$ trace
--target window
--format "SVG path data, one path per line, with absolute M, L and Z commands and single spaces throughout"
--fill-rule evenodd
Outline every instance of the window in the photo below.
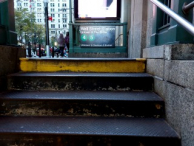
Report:
M 55 24 L 51 24 L 51 28 L 55 28 Z
M 27 7 L 28 5 L 28 3 L 24 3 L 24 6 Z
M 50 16 L 54 18 L 55 16 L 55 14 L 50 14 L 52 15 Z
M 170 16 L 169 16 L 165 13 L 164 12 L 163 19 L 163 25 L 165 25 L 169 23 L 170 23 Z M 164 4 L 170 8 L 171 6 L 171 0 L 164 0 Z
M 58 28 L 60 28 L 60 24 L 59 23 Z
M 21 6 L 21 3 L 17 3 L 17 6 Z
M 67 20 L 63 18 L 63 23 L 66 23 L 67 21 Z
M 22 7 L 16 9 L 19 11 L 21 11 Z
M 40 12 L 39 14 L 38 12 L 37 17 L 41 17 L 42 16 Z
M 51 3 L 50 6 L 53 7 L 55 6 L 54 3 Z
M 55 31 L 51 31 L 51 34 L 55 34 Z
M 37 7 L 41 7 L 41 3 L 37 3 Z
M 56 10 L 53 8 L 51 8 L 51 12 L 54 12 Z
M 58 17 L 60 17 L 60 14 L 58 14 Z
M 41 8 L 36 8 L 38 9 L 36 10 L 40 12 L 41 10 Z
M 163 12 L 162 13 L 162 20 L 160 26 L 159 30 L 160 29 L 162 29 L 167 27 L 170 26 L 170 16 Z M 170 8 L 171 6 L 171 0 L 163 0 L 162 2 L 167 6 Z
M 60 23 L 60 19 L 58 19 L 59 24 Z
M 60 3 L 58 3 L 58 7 L 60 7 Z
M 66 4 L 64 3 L 63 2 L 62 7 L 66 7 Z

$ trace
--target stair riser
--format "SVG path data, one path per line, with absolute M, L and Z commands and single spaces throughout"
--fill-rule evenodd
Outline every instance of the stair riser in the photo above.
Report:
M 26 59 L 20 59 L 20 70 L 26 72 L 55 72 L 59 71 L 78 72 L 92 72 L 103 73 L 107 72 L 112 73 L 112 72 L 117 73 L 141 73 L 145 72 L 145 60 L 135 60 L 131 61 L 119 60 L 105 61 L 107 60 L 102 61 L 96 60 L 51 60 L 29 60 L 25 58 Z
M 153 78 L 149 77 L 9 77 L 8 80 L 8 89 L 13 90 L 63 90 L 61 91 L 70 90 L 90 90 L 98 91 L 96 90 L 119 91 L 132 91 L 136 90 L 147 91 L 152 91 L 153 83 Z
M 30 100 L 26 101 L 2 101 L 0 102 L 2 106 L 0 108 L 0 115 L 13 116 L 95 116 L 116 117 L 147 117 L 162 118 L 164 114 L 164 106 L 163 102 L 142 102 L 138 101 L 134 102 L 124 101 L 59 101 L 33 101 Z
M 72 136 L 52 135 L 32 135 L 24 134 L 26 135 L 18 134 L 3 134 L 5 135 L 0 135 L 0 145 L 3 146 L 157 146 L 180 146 L 180 140 L 176 139 L 155 138 L 153 137 L 144 139 L 146 138 L 124 137 L 120 137 L 108 136 L 110 137 L 100 136 Z

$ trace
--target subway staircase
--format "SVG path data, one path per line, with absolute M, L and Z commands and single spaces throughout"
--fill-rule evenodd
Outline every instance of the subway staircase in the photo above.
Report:
M 21 72 L 9 75 L 7 82 L 7 91 L 0 93 L 1 110 L 0 111 L 0 146 L 180 146 L 180 137 L 168 124 L 165 120 L 165 105 L 163 100 L 153 92 L 153 77 L 145 72 L 146 59 L 86 59 L 33 59 L 23 58 L 19 60 Z

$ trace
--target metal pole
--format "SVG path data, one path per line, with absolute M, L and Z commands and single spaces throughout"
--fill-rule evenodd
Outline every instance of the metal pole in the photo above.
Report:
M 173 19 L 179 23 L 183 27 L 191 34 L 194 36 L 194 26 L 191 24 L 193 23 L 191 23 L 185 19 L 181 17 L 169 8 L 162 3 L 157 0 L 150 0 L 150 1 L 160 8 L 162 10 L 167 14 Z
M 46 35 L 46 56 L 49 57 L 50 57 L 49 43 L 49 31 L 48 18 L 48 2 L 45 2 L 45 21 Z
M 72 18 L 72 3 L 71 2 L 73 1 L 69 0 L 69 46 L 68 50 L 69 48 L 69 53 L 72 53 L 73 51 L 73 31 Z

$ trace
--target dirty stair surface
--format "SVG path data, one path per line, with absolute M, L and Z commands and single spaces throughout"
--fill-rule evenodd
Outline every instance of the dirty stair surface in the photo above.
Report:
M 90 59 L 84 59 L 80 60 L 72 59 L 63 60 L 39 59 L 25 59 L 21 59 L 21 72 L 9 75 L 7 85 L 7 91 L 0 93 L 0 146 L 80 146 L 159 146 L 166 146 L 164 145 L 180 146 L 180 138 L 174 129 L 173 130 L 164 119 L 165 115 L 165 105 L 163 100 L 153 92 L 153 86 L 154 82 L 153 77 L 145 72 L 145 59 Z M 114 65 L 121 66 L 121 64 L 125 64 L 117 73 Z M 96 64 L 96 68 L 104 68 L 97 73 L 93 67 Z M 75 71 L 77 64 L 81 66 Z M 44 67 L 43 71 L 38 67 Z M 124 69 L 128 66 L 131 66 L 126 70 Z
M 94 117 L 52 117 L 54 118 L 48 117 L 0 117 L 0 124 L 5 126 L 0 126 L 0 133 L 10 133 L 23 134 L 21 133 L 30 134 L 61 134 L 68 135 L 66 134 L 73 135 L 86 135 L 107 136 L 105 135 L 112 136 L 132 136 L 143 137 L 141 136 L 150 137 L 174 138 L 177 138 L 177 133 L 162 119 L 152 119 L 144 118 L 146 119 L 138 118 L 108 118 L 102 117 L 98 118 Z
M 33 116 L 91 116 L 100 117 L 98 116 L 115 117 L 155 117 L 160 118 L 164 116 L 164 101 L 157 95 L 152 92 L 122 92 L 116 91 L 112 92 L 108 91 L 23 91 L 13 91 L 5 92 L 0 94 L 0 100 L 3 105 L 1 108 L 0 115 L 5 115 L 14 116 L 12 115 Z
M 8 76 L 8 89 L 11 90 L 109 90 L 113 91 L 124 90 L 146 90 L 151 91 L 153 86 L 153 78 L 151 75 L 144 73 L 73 73 L 59 72 L 51 73 L 53 72 L 39 73 L 34 73 L 23 72 L 14 74 Z

